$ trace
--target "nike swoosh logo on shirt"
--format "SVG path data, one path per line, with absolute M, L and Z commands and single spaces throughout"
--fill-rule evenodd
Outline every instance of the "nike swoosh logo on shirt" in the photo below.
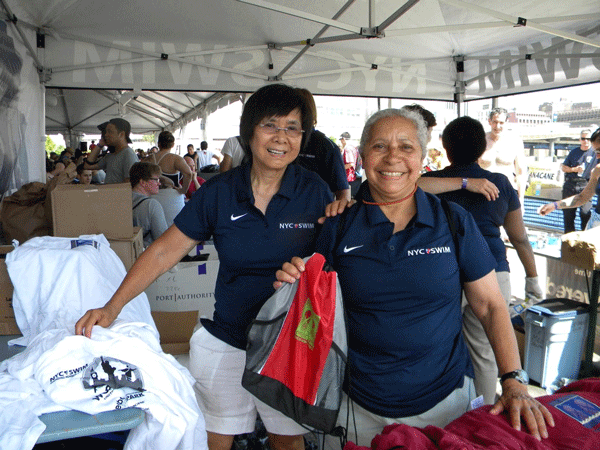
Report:
M 346 245 L 343 250 L 345 254 L 346 253 L 347 253 L 358 248 L 360 248 L 364 246 L 362 245 L 353 247 L 348 248 Z
M 235 221 L 245 216 L 246 215 L 248 214 L 246 213 L 238 216 L 234 216 L 232 213 L 231 217 L 231 221 Z

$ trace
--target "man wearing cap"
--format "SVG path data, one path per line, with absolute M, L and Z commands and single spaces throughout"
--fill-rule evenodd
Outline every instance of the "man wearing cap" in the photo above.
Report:
M 129 178 L 129 171 L 132 165 L 139 161 L 135 151 L 128 144 L 132 142 L 130 138 L 131 127 L 128 121 L 120 118 L 114 118 L 98 126 L 102 133 L 102 137 L 97 145 L 90 153 L 84 162 L 85 169 L 96 170 L 104 170 L 106 173 L 105 184 L 128 182 Z M 98 159 L 99 154 L 104 145 L 114 148 L 114 152 L 107 154 L 104 158 Z

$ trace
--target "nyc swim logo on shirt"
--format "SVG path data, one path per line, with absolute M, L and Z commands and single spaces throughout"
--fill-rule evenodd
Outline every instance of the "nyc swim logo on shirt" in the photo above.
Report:
M 280 223 L 280 229 L 314 229 L 316 224 L 312 223 Z
M 447 253 L 451 253 L 451 250 L 449 246 L 440 247 L 424 248 L 417 249 L 407 250 L 407 256 L 428 255 Z

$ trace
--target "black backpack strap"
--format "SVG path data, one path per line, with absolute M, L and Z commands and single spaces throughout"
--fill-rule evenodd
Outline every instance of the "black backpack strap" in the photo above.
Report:
M 451 210 L 449 204 L 445 199 L 441 199 L 441 204 L 447 220 L 455 247 L 455 251 L 458 257 L 458 251 L 459 247 L 458 242 L 457 230 L 455 221 L 453 219 Z
M 144 201 L 149 199 L 149 197 L 144 197 L 133 206 L 132 210 L 137 208 L 140 204 L 144 202 Z

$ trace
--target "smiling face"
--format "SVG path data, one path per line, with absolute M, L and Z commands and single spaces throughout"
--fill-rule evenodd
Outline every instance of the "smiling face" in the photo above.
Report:
M 423 155 L 417 132 L 417 127 L 409 120 L 403 117 L 386 117 L 381 119 L 372 127 L 370 139 L 366 143 L 363 149 L 363 167 L 366 172 L 370 190 L 373 197 L 377 202 L 383 202 L 394 201 L 408 195 L 413 190 L 420 175 Z
M 494 114 L 488 121 L 491 128 L 491 132 L 494 137 L 498 137 L 502 132 L 507 118 L 506 114 Z
M 292 162 L 296 159 L 300 151 L 302 140 L 302 135 L 295 137 L 288 136 L 283 130 L 278 130 L 273 134 L 269 134 L 267 129 L 259 125 L 270 123 L 279 128 L 295 127 L 301 129 L 302 119 L 299 109 L 295 109 L 286 116 L 273 117 L 263 119 L 254 129 L 253 134 L 249 142 L 253 161 L 252 165 L 254 170 L 284 170 Z

